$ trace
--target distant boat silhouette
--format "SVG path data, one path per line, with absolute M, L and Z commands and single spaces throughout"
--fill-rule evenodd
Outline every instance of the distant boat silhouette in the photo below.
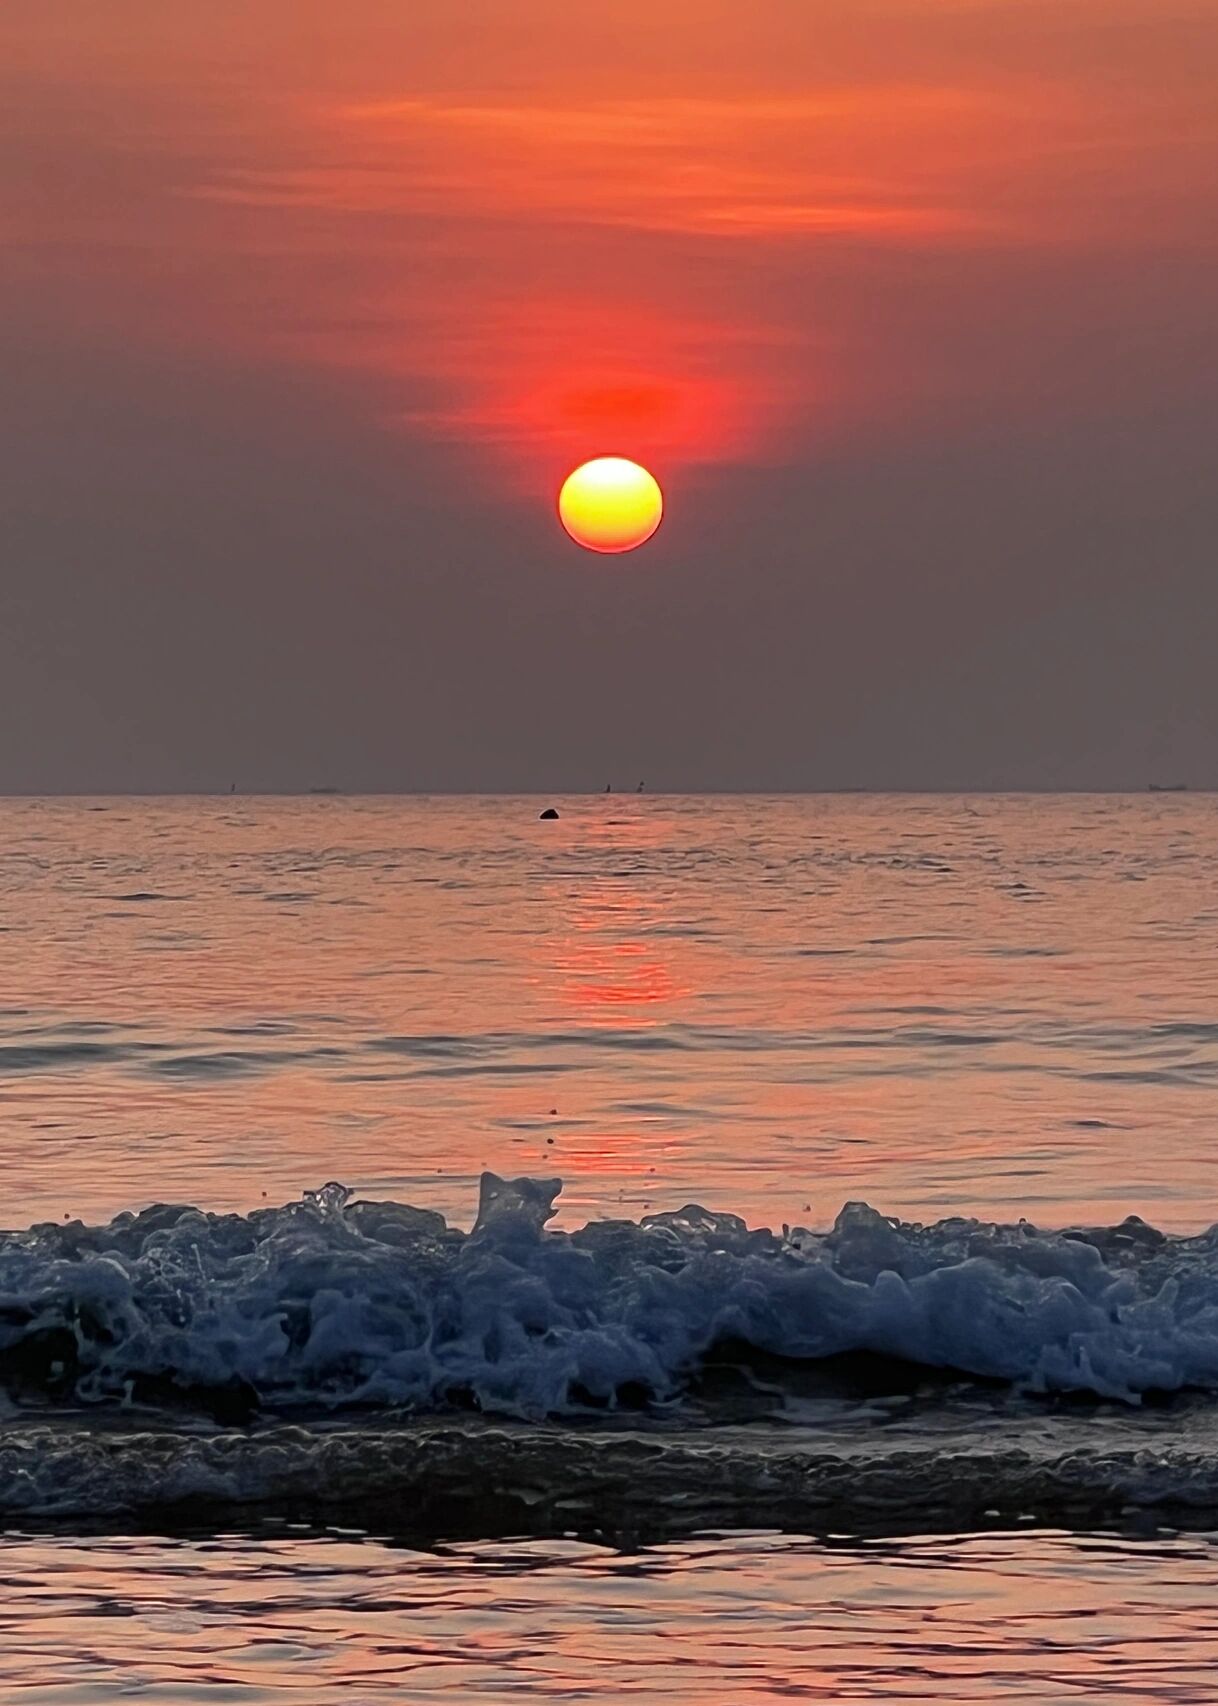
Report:
M 309 789 L 310 795 L 338 795 L 341 791 L 338 787 L 330 785 L 314 786 Z
M 1188 791 L 1189 784 L 1182 782 L 1170 784 L 1162 784 L 1151 782 L 1148 786 L 1148 791 L 1158 793 L 1175 793 Z

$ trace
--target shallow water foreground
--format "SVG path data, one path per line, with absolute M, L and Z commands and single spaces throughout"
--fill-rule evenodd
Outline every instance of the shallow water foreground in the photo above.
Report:
M 707 1536 L 627 1555 L 570 1541 L 464 1543 L 423 1553 L 352 1535 L 277 1530 L 196 1539 L 7 1537 L 0 1541 L 0 1696 L 35 1706 L 139 1700 L 169 1703 L 372 1702 L 630 1699 L 639 1702 L 847 1701 L 1008 1702 L 1118 1701 L 1133 1706 L 1212 1702 L 1218 1657 L 1218 1544 L 1210 1537 L 1135 1539 L 1034 1530 L 835 1544 L 756 1534 Z

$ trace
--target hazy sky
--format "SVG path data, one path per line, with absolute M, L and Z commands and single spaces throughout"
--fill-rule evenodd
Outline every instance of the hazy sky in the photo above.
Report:
M 395 788 L 765 787 L 1218 784 L 1218 100 L 1217 0 L 434 0 L 4 0 L 0 39 L 0 789 Z M 574 462 L 609 451 L 645 460 L 666 488 L 664 528 L 641 552 L 608 560 L 579 551 L 558 529 L 553 495 Z

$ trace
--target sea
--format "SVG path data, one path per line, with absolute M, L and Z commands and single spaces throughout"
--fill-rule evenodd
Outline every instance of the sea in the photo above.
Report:
M 0 1700 L 197 1702 L 636 1701 L 1213 1702 L 1218 1630 L 1218 797 L 1203 794 L 670 796 L 631 791 L 577 796 L 4 799 L 0 819 Z

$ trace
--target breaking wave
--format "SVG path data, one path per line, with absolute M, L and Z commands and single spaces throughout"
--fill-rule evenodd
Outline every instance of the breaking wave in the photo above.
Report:
M 466 1234 L 437 1213 L 391 1202 L 357 1201 L 332 1184 L 294 1204 L 236 1215 L 162 1204 L 99 1226 L 47 1224 L 0 1236 L 0 1382 L 18 1402 L 57 1406 L 168 1406 L 228 1420 L 390 1408 L 422 1413 L 452 1407 L 527 1420 L 678 1406 L 717 1348 L 730 1343 L 762 1356 L 815 1365 L 859 1353 L 1046 1393 L 1080 1393 L 1134 1404 L 1150 1393 L 1218 1389 L 1218 1228 L 1196 1237 L 1167 1237 L 1134 1217 L 1115 1227 L 1057 1231 L 955 1218 L 927 1226 L 897 1222 L 858 1202 L 844 1207 L 831 1231 L 749 1229 L 741 1219 L 692 1206 L 634 1221 L 597 1220 L 573 1232 L 548 1230 L 560 1182 L 484 1176 L 476 1226 Z
M 483 1176 L 478 1221 L 468 1234 L 431 1212 L 392 1202 L 354 1201 L 339 1184 L 244 1216 L 163 1204 L 98 1226 L 49 1224 L 0 1235 L 0 1514 L 112 1523 L 130 1513 L 271 1511 L 422 1532 L 654 1532 L 742 1524 L 837 1530 L 1038 1515 L 1057 1522 L 1153 1507 L 1212 1522 L 1218 1498 L 1218 1232 L 1171 1238 L 1132 1218 L 1115 1227 L 1054 1231 L 957 1219 L 916 1226 L 850 1203 L 830 1231 L 749 1229 L 739 1218 L 698 1209 L 550 1231 L 559 1182 Z

